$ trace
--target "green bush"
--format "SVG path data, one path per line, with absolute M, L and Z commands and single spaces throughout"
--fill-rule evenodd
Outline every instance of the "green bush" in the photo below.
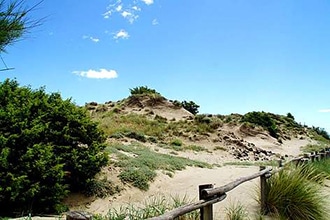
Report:
M 131 95 L 135 95 L 150 94 L 155 94 L 160 95 L 160 93 L 159 93 L 154 89 L 149 88 L 146 86 L 139 86 L 141 87 L 136 87 L 132 89 L 130 89 L 130 91 Z
M 326 140 L 330 140 L 330 136 L 324 128 L 316 127 L 313 126 L 312 129 L 313 130 L 319 135 L 326 139 Z
M 294 122 L 295 119 L 293 115 L 289 112 L 288 114 L 287 112 L 287 118 L 289 118 L 293 120 Z
M 268 192 L 266 192 L 266 206 L 269 211 L 277 215 L 282 219 L 286 219 L 299 220 L 303 219 L 308 220 L 315 220 L 313 219 L 324 220 L 329 219 L 327 215 L 327 205 L 319 185 L 317 184 L 319 176 L 317 175 L 313 177 L 310 175 L 306 176 L 303 172 L 301 167 L 291 169 L 284 169 L 272 176 L 267 182 Z
M 195 115 L 199 112 L 198 109 L 200 106 L 195 103 L 196 102 L 191 101 L 187 102 L 189 101 L 184 101 L 180 104 L 182 104 L 182 107 L 194 115 Z
M 179 139 L 175 139 L 171 141 L 170 144 L 170 145 L 175 146 L 182 146 L 183 144 L 181 140 Z
M 148 190 L 149 186 L 149 182 L 152 182 L 156 176 L 156 173 L 148 167 L 147 166 L 144 166 L 140 167 L 128 167 L 123 170 L 119 175 L 119 177 L 123 182 L 127 182 L 131 183 L 136 187 L 143 190 Z
M 58 93 L 46 94 L 43 88 L 36 90 L 26 87 L 20 87 L 16 80 L 7 80 L 0 84 L 0 181 L 0 215 L 12 216 L 16 214 L 35 213 L 47 213 L 57 211 L 61 209 L 61 201 L 67 194 L 69 190 L 80 190 L 84 188 L 87 182 L 93 178 L 107 162 L 107 156 L 101 152 L 105 147 L 104 143 L 105 139 L 103 134 L 98 128 L 96 123 L 92 122 L 84 109 L 76 106 L 69 100 L 63 100 Z
M 242 117 L 242 122 L 247 122 L 261 126 L 267 129 L 269 133 L 272 137 L 278 138 L 278 130 L 276 124 L 272 118 L 269 113 L 263 112 L 249 112 Z

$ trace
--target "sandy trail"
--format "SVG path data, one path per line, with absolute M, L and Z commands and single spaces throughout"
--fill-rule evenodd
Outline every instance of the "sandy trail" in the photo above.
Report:
M 149 191 L 142 191 L 133 187 L 127 188 L 118 195 L 102 199 L 97 199 L 93 201 L 89 201 L 87 205 L 83 203 L 74 207 L 75 210 L 82 209 L 93 213 L 97 213 L 105 215 L 109 209 L 115 208 L 117 209 L 128 204 L 140 204 L 147 199 L 157 195 L 174 196 L 178 196 L 182 198 L 185 196 L 195 201 L 198 201 L 198 186 L 204 184 L 213 184 L 217 187 L 227 184 L 241 177 L 250 175 L 259 171 L 259 167 L 255 166 L 223 166 L 211 169 L 189 167 L 181 171 L 176 171 L 172 178 L 160 172 L 158 174 L 155 180 L 150 186 Z M 239 186 L 227 194 L 227 198 L 214 206 L 215 219 L 225 219 L 225 209 L 235 204 L 240 203 L 247 209 L 250 214 L 251 219 L 254 219 L 260 208 L 256 200 L 258 196 L 259 178 L 256 178 Z M 301 152 L 301 147 L 310 143 L 310 140 L 293 139 L 285 142 L 281 145 L 257 138 L 247 138 L 249 142 L 253 143 L 258 147 L 265 149 L 271 150 L 282 155 L 286 154 L 290 157 L 297 157 Z M 182 156 L 192 159 L 213 163 L 224 164 L 229 158 L 226 152 L 208 153 L 202 154 L 188 153 L 184 152 Z M 74 197 L 73 201 L 78 201 Z
M 215 184 L 215 187 L 219 187 L 237 179 L 237 178 L 253 174 L 259 171 L 259 167 L 249 167 L 226 166 L 224 167 L 210 169 L 196 168 L 190 167 L 182 171 L 178 171 L 173 178 L 172 178 L 160 173 L 147 192 L 132 188 L 126 190 L 115 198 L 99 199 L 96 200 L 86 207 L 88 212 L 106 214 L 109 209 L 114 208 L 118 208 L 129 203 L 132 204 L 138 204 L 150 197 L 159 195 L 172 196 L 178 196 L 182 198 L 185 196 L 192 200 L 197 201 L 198 199 L 198 186 L 204 184 Z M 225 208 L 233 204 L 240 203 L 252 213 L 258 211 L 258 205 L 255 199 L 258 195 L 257 191 L 259 184 L 259 177 L 257 179 L 247 182 L 239 186 L 232 191 L 228 193 L 227 198 L 214 206 L 215 219 L 224 219 L 225 215 Z

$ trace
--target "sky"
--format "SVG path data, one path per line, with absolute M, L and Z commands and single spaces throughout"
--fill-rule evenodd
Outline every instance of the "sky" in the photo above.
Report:
M 83 0 L 45 0 L 30 13 L 30 20 L 42 19 L 41 25 L 33 29 L 18 42 L 6 48 L 7 53 L 1 55 L 5 63 L 0 63 L 0 69 L 6 66 L 16 68 L 13 70 L 0 72 L 0 81 L 8 78 L 15 79 L 23 86 L 30 86 L 35 89 L 45 85 L 47 92 L 59 92 L 65 98 L 71 98 L 78 106 L 93 101 L 100 103 L 120 100 L 130 95 L 129 89 L 144 85 L 156 90 L 168 99 L 193 101 L 200 106 L 199 113 L 224 114 L 238 113 L 243 114 L 252 111 L 263 111 L 286 115 L 289 111 L 302 124 L 324 128 L 330 133 L 330 1 L 326 0 Z M 40 0 L 25 0 L 26 7 L 32 7 Z

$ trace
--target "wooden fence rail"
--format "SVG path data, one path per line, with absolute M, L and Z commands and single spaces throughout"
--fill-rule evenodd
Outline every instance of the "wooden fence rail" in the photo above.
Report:
M 266 198 L 265 196 L 267 191 L 266 182 L 273 172 L 277 172 L 282 169 L 285 164 L 292 163 L 298 165 L 303 163 L 310 162 L 318 161 L 322 159 L 330 157 L 330 148 L 326 148 L 318 152 L 315 152 L 299 157 L 293 159 L 284 164 L 282 160 L 279 161 L 279 169 L 273 170 L 260 165 L 260 171 L 256 173 L 249 176 L 239 178 L 232 182 L 220 187 L 214 188 L 212 184 L 200 185 L 199 188 L 199 201 L 194 203 L 185 205 L 177 208 L 166 213 L 160 216 L 151 218 L 148 220 L 171 220 L 195 210 L 200 209 L 200 220 L 213 220 L 213 204 L 220 202 L 226 198 L 226 193 L 232 190 L 243 183 L 259 177 L 260 177 L 260 193 L 261 213 L 267 214 L 266 205 Z
M 226 197 L 226 193 L 232 190 L 236 187 L 243 183 L 262 176 L 264 180 L 269 177 L 272 169 L 263 167 L 260 167 L 261 171 L 252 175 L 244 177 L 239 178 L 232 182 L 221 187 L 213 188 L 213 184 L 200 185 L 200 199 L 198 202 L 179 207 L 175 209 L 160 216 L 151 218 L 150 220 L 171 220 L 178 217 L 195 210 L 200 209 L 201 215 L 201 220 L 212 220 L 213 216 L 212 205 L 225 199 Z

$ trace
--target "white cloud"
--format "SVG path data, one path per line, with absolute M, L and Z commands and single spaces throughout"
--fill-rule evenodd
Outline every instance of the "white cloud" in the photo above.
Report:
M 119 31 L 115 33 L 113 38 L 116 39 L 128 39 L 129 37 L 129 36 L 128 32 L 122 29 L 122 30 Z
M 152 0 L 142 0 L 145 4 L 150 5 L 154 3 L 154 1 Z
M 88 39 L 96 43 L 97 43 L 101 40 L 99 39 L 94 37 L 90 37 L 90 36 L 85 35 L 81 38 L 86 39 Z
M 98 38 L 90 37 L 90 40 L 96 43 L 100 41 Z
M 140 10 L 142 9 L 137 6 L 133 6 L 132 9 L 136 11 L 142 11 Z
M 73 71 L 73 73 L 82 77 L 90 78 L 103 79 L 113 79 L 118 77 L 118 75 L 116 71 L 115 70 L 111 70 L 101 69 L 97 71 L 98 70 L 93 70 L 91 69 L 87 71 Z
M 123 6 L 122 5 L 118 5 L 116 8 L 116 11 L 119 12 L 121 11 Z
M 323 109 L 319 110 L 319 112 L 324 113 L 330 113 L 330 109 Z
M 101 15 L 106 19 L 110 18 L 110 17 L 112 13 L 112 11 L 110 10 Z
M 130 24 L 134 23 L 135 20 L 138 19 L 139 16 L 132 13 L 133 12 L 126 11 L 124 11 L 120 14 L 130 22 L 128 23 L 132 23 Z
M 127 11 L 124 11 L 120 14 L 125 18 L 133 15 L 131 14 L 133 13 L 131 13 Z
M 158 25 L 160 23 L 156 20 L 158 19 L 153 19 L 152 21 L 152 25 Z

